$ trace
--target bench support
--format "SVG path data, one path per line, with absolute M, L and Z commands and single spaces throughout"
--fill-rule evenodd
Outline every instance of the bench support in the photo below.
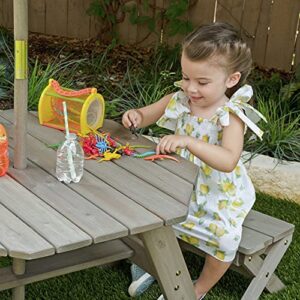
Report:
M 244 300 L 257 300 L 265 288 L 271 293 L 277 292 L 286 286 L 281 281 L 274 273 L 277 267 L 289 246 L 292 240 L 292 234 L 287 236 L 270 245 L 265 251 L 259 251 L 251 255 L 246 255 L 238 252 L 237 255 L 230 268 L 248 277 L 252 277 L 253 279 L 241 299 Z M 183 251 L 188 251 L 200 256 L 205 256 L 205 253 L 199 249 L 179 239 L 179 244 Z M 260 258 L 262 254 L 266 255 L 264 259 Z
M 271 292 L 276 292 L 285 286 L 284 285 L 275 274 L 273 274 L 289 246 L 292 240 L 292 234 L 272 244 L 268 249 L 264 260 L 257 256 L 252 256 L 251 258 L 246 256 L 244 262 L 245 267 L 254 277 L 243 296 L 241 300 L 254 300 L 258 299 L 264 289 L 267 288 Z
M 146 254 L 154 268 L 157 275 L 157 279 L 163 292 L 165 299 L 171 300 L 173 299 L 192 300 L 196 299 L 192 282 L 174 232 L 171 226 L 167 227 L 164 227 L 140 234 L 140 235 L 145 247 Z
M 25 260 L 21 259 L 14 258 L 12 264 L 12 269 L 13 273 L 17 276 L 19 275 L 23 275 L 25 272 Z M 24 300 L 25 298 L 25 285 L 21 285 L 12 289 L 12 300 Z

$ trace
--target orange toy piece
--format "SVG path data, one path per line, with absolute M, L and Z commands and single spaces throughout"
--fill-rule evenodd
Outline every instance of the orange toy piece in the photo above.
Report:
M 0 176 L 1 176 L 5 175 L 7 171 L 9 166 L 8 149 L 8 140 L 5 128 L 4 127 L 1 123 L 0 126 Z
M 157 154 L 159 155 L 155 155 L 149 156 L 144 158 L 144 160 L 148 160 L 153 161 L 159 159 L 168 159 L 173 160 L 177 162 L 179 162 L 179 160 L 174 157 L 170 156 L 171 155 Z
M 63 110 L 63 101 L 66 101 L 67 105 L 68 119 L 70 133 L 71 132 L 78 134 L 85 135 L 92 131 L 99 129 L 103 125 L 105 106 L 103 97 L 98 93 L 96 88 L 87 88 L 76 91 L 61 87 L 59 83 L 53 79 L 50 79 L 48 85 L 42 93 L 39 101 L 38 110 L 40 124 L 61 130 L 65 130 Z

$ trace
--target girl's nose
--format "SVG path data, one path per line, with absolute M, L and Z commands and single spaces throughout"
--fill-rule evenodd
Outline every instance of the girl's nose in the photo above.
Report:
M 197 92 L 197 88 L 195 84 L 191 82 L 190 82 L 187 88 L 187 91 L 191 93 L 196 93 Z

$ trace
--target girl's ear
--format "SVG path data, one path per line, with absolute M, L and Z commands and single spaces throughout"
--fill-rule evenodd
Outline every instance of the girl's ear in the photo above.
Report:
M 241 77 L 241 73 L 240 72 L 236 72 L 231 74 L 230 74 L 227 79 L 226 84 L 227 88 L 231 88 L 236 85 L 239 81 Z

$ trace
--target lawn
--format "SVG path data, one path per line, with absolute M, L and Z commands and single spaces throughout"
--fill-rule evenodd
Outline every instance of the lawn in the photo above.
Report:
M 93 300 L 125 300 L 130 298 L 127 292 L 128 285 L 130 284 L 130 264 L 124 261 L 115 266 L 99 268 L 97 267 L 29 285 L 26 288 L 26 300 Z M 285 290 L 273 295 L 263 292 L 261 299 L 276 300 L 280 299 L 285 300 L 293 300 L 300 299 L 299 291 L 300 285 L 300 278 L 299 274 L 300 266 L 300 236 L 299 232 L 300 224 L 300 205 L 287 201 L 274 198 L 264 194 L 258 194 L 255 209 L 294 224 L 296 227 L 292 243 L 277 269 L 276 273 L 286 285 Z M 205 299 L 210 300 L 229 300 L 240 299 L 248 284 L 249 280 L 232 271 L 228 272 L 208 295 Z M 200 271 L 203 263 L 203 259 L 191 254 L 186 254 L 185 258 L 192 277 L 196 278 Z M 159 285 L 156 282 L 144 295 L 135 298 L 139 300 L 156 300 L 160 293 Z M 0 293 L 0 300 L 6 300 L 11 299 L 10 291 L 4 291 Z M 9 264 L 8 259 L 2 258 L 0 262 L 2 266 Z

